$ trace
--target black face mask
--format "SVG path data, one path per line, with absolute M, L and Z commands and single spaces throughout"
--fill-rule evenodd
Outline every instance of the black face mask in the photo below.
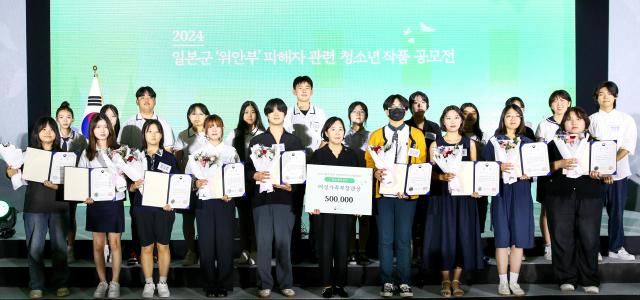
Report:
M 395 121 L 399 121 L 403 120 L 406 112 L 407 111 L 403 108 L 392 108 L 394 109 L 389 109 L 389 116 L 391 120 Z

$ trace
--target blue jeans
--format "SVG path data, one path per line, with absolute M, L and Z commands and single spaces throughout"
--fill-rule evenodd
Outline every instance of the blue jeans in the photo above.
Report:
M 410 284 L 411 280 L 411 250 L 412 228 L 416 205 L 417 200 L 405 200 L 394 198 L 383 197 L 378 200 L 378 222 L 378 237 L 379 235 L 378 247 L 380 263 L 380 271 L 382 283 Z M 398 282 L 394 282 L 393 272 L 394 244 L 397 261 Z
M 614 181 L 614 183 L 610 185 L 609 184 L 605 185 L 604 198 L 604 204 L 609 218 L 608 223 L 609 251 L 613 252 L 617 252 L 624 246 L 625 238 L 623 220 L 624 210 L 626 205 L 627 193 L 628 177 L 620 180 Z
M 52 284 L 54 288 L 67 287 L 69 272 L 67 261 L 67 244 L 66 240 L 69 223 L 69 213 L 28 213 L 24 212 L 23 216 L 28 254 L 28 260 L 30 279 L 29 286 L 31 290 L 44 290 L 45 286 L 45 281 L 44 248 L 48 231 L 52 250 L 52 259 L 53 273 Z

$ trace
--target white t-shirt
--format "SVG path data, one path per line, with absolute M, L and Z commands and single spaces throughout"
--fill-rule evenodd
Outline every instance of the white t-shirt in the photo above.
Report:
M 306 149 L 307 154 L 311 154 L 313 151 L 317 150 L 322 140 L 321 135 L 322 128 L 327 120 L 326 116 L 323 110 L 311 104 L 305 116 L 296 105 L 288 108 L 284 123 L 284 129 L 299 138 Z
M 138 113 L 126 121 L 122 127 L 118 136 L 118 143 L 128 145 L 129 147 L 133 147 L 137 149 L 141 149 L 143 139 L 142 128 L 146 120 Z M 171 127 L 164 119 L 160 118 L 154 113 L 151 119 L 155 119 L 159 121 L 163 128 L 164 148 L 172 148 L 174 144 L 174 135 Z
M 560 126 L 555 120 L 552 116 L 541 121 L 538 126 L 536 130 L 535 134 L 537 141 L 550 142 L 557 134 L 560 130 Z
M 617 140 L 618 151 L 621 147 L 629 152 L 629 154 L 617 162 L 617 173 L 614 177 L 614 180 L 624 179 L 632 174 L 630 168 L 629 159 L 629 155 L 633 155 L 635 152 L 637 136 L 637 130 L 635 122 L 632 117 L 615 109 L 608 113 L 601 110 L 590 116 L 591 123 L 589 127 L 589 131 L 596 140 Z

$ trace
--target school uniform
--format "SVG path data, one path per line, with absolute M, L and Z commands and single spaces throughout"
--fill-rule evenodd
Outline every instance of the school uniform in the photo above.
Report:
M 501 180 L 499 195 L 492 197 L 491 206 L 491 222 L 494 233 L 495 248 L 509 248 L 513 246 L 526 249 L 534 247 L 534 235 L 533 200 L 531 194 L 531 181 L 518 179 L 515 183 L 508 184 Z M 483 154 L 484 159 L 488 161 L 495 161 L 497 156 L 493 142 L 489 142 L 484 149 Z M 520 145 L 533 142 L 533 141 L 526 137 L 520 134 Z M 504 135 L 498 135 L 494 138 L 501 139 L 510 139 Z
M 598 265 L 598 256 L 600 245 L 600 226 L 603 207 L 601 197 L 605 185 L 599 180 L 593 179 L 586 175 L 575 178 L 570 178 L 562 174 L 562 169 L 552 173 L 547 185 L 546 206 L 549 225 L 552 241 L 552 263 L 554 274 L 558 284 L 568 284 L 587 286 L 599 286 Z M 549 144 L 549 158 L 551 163 L 563 159 L 554 141 Z M 578 146 L 579 142 L 573 145 Z
M 60 137 L 60 150 L 64 152 L 74 152 L 78 157 L 78 161 L 80 155 L 84 150 L 87 146 L 87 139 L 80 133 L 72 129 L 68 137 Z M 76 227 L 75 218 L 77 206 L 78 202 L 69 202 L 69 214 L 72 219 L 70 219 L 69 228 L 75 230 Z M 59 187 L 62 191 L 58 195 L 64 197 L 64 185 L 59 185 Z M 61 197 L 59 200 L 64 201 Z
M 309 109 L 305 112 L 300 110 L 297 105 L 289 106 L 287 112 L 283 125 L 285 130 L 298 138 L 303 146 L 308 159 L 314 151 L 318 149 L 322 141 L 321 132 L 324 125 L 327 119 L 325 112 L 320 107 L 310 104 Z M 293 193 L 294 200 L 293 203 L 293 209 L 295 216 L 295 222 L 292 237 L 292 248 L 302 249 L 302 217 L 306 185 L 300 185 Z M 317 233 L 316 216 L 312 215 L 309 218 L 309 240 L 312 246 L 312 256 L 316 255 L 318 251 L 315 241 Z M 295 260 L 300 259 L 300 254 L 294 252 Z
M 143 118 L 141 114 L 137 112 L 137 114 L 129 118 L 121 127 L 117 140 L 118 143 L 137 149 L 141 149 L 144 136 L 142 132 L 142 128 L 147 119 Z M 163 137 L 164 143 L 163 147 L 170 148 L 174 146 L 174 135 L 171 127 L 165 119 L 161 118 L 154 112 L 151 118 L 159 121 L 163 129 Z M 132 244 L 134 248 L 132 255 L 136 254 L 137 249 L 139 249 L 140 243 L 136 228 L 135 220 L 133 217 L 133 206 L 130 205 L 129 212 L 132 222 L 131 221 L 132 237 Z M 130 201 L 135 198 L 135 193 L 129 192 L 128 195 Z
M 441 271 L 452 270 L 457 267 L 467 270 L 481 269 L 485 267 L 482 258 L 482 253 L 477 206 L 476 200 L 469 196 L 452 196 L 449 191 L 447 182 L 433 179 L 431 185 L 431 192 L 426 216 L 423 251 L 423 269 L 428 269 Z M 470 161 L 470 152 L 471 140 L 464 135 L 459 143 L 464 148 L 462 161 Z M 452 147 L 456 145 L 447 143 L 443 138 L 437 137 L 436 146 Z M 443 171 L 435 164 L 434 169 L 434 175 Z
M 629 163 L 629 156 L 634 155 L 636 146 L 637 134 L 636 124 L 633 118 L 627 114 L 615 109 L 608 113 L 601 110 L 590 116 L 590 122 L 589 131 L 596 140 L 617 140 L 617 149 L 624 149 L 629 151 L 629 154 L 617 162 L 617 173 L 613 177 L 615 182 L 611 185 L 605 185 L 603 196 L 603 201 L 609 217 L 608 224 L 609 245 L 608 246 L 610 252 L 618 252 L 624 245 L 624 231 L 623 218 L 627 197 L 627 193 L 628 177 L 632 175 Z
M 115 233 L 121 233 L 125 231 L 124 210 L 123 200 L 125 199 L 125 191 L 116 191 L 115 198 L 111 201 L 95 201 L 91 204 L 87 205 L 86 214 L 86 230 L 92 232 Z M 100 153 L 108 153 L 111 149 L 98 149 L 96 155 L 93 160 L 88 160 L 85 149 L 81 156 L 77 167 L 86 168 L 106 168 L 107 166 Z M 124 178 L 123 175 L 116 175 Z
M 377 199 L 378 251 L 380 262 L 380 274 L 382 283 L 411 284 L 411 252 L 412 228 L 418 196 L 412 196 L 408 199 L 400 199 L 395 195 L 380 195 L 379 190 L 379 182 L 376 182 L 376 190 L 375 194 Z M 395 151 L 395 162 L 416 164 L 426 162 L 426 148 L 425 137 L 419 129 L 402 124 L 397 128 L 392 128 L 390 124 L 374 131 L 371 135 L 369 141 L 369 146 L 383 146 L 389 143 L 393 146 L 387 151 Z M 366 167 L 374 168 L 375 164 L 368 150 L 365 154 Z M 394 278 L 393 273 L 394 243 L 396 251 L 398 278 Z M 410 156 L 409 151 L 413 152 Z
M 171 233 L 175 218 L 175 213 L 172 211 L 166 211 L 162 208 L 156 207 L 142 206 L 142 200 L 143 196 L 139 189 L 135 195 L 134 199 L 131 204 L 133 207 L 133 216 L 136 220 L 136 228 L 140 241 L 141 246 L 145 247 L 156 243 L 164 245 L 169 245 L 171 238 Z M 155 154 L 149 155 L 145 152 L 147 164 L 147 170 L 151 171 L 175 174 L 179 173 L 176 157 L 162 149 L 159 149 Z
M 181 150 L 183 153 L 181 161 L 178 161 L 178 166 L 181 170 L 185 170 L 190 154 L 195 152 L 207 145 L 209 143 L 204 132 L 197 132 L 192 128 L 188 128 L 179 133 L 173 147 L 174 153 Z M 197 200 L 197 196 L 195 192 L 191 193 L 189 208 L 183 209 L 177 209 L 176 213 L 189 214 L 193 218 L 195 206 Z
M 23 214 L 24 227 L 26 238 L 29 272 L 29 290 L 45 290 L 45 268 L 44 259 L 45 245 L 48 233 L 51 246 L 52 256 L 51 254 L 52 266 L 57 271 L 53 273 L 51 283 L 54 288 L 68 287 L 69 270 L 67 259 L 67 235 L 69 224 L 69 213 L 68 202 L 56 200 L 62 199 L 61 190 L 55 190 L 45 187 L 42 183 L 27 181 Z
M 271 273 L 272 242 L 275 246 L 276 270 L 277 281 L 280 289 L 289 289 L 293 286 L 291 255 L 291 240 L 295 217 L 293 210 L 294 201 L 302 201 L 302 199 L 294 199 L 293 194 L 300 185 L 292 185 L 292 193 L 281 189 L 276 189 L 272 192 L 261 192 L 255 185 L 252 199 L 253 215 L 255 227 L 257 248 L 257 285 L 259 289 L 273 289 L 274 283 Z M 284 145 L 285 151 L 305 150 L 299 139 L 285 130 L 280 139 L 280 144 Z M 256 136 L 250 141 L 249 149 L 255 145 L 272 146 L 277 142 L 268 128 L 264 133 Z M 247 182 L 255 182 L 253 177 L 256 172 L 252 159 L 248 159 L 245 163 L 245 174 Z
M 195 204 L 195 211 L 199 242 L 200 266 L 203 278 L 203 289 L 207 294 L 221 290 L 233 290 L 233 241 L 235 210 L 235 200 L 226 201 L 219 199 L 210 198 L 208 199 L 198 199 Z M 215 146 L 210 143 L 192 154 L 202 153 L 218 155 L 218 166 L 221 167 L 225 164 L 240 162 L 238 156 L 234 148 L 221 143 Z M 190 166 L 187 166 L 186 173 L 191 174 Z
M 353 218 L 352 228 L 352 232 L 356 233 L 356 220 L 358 223 L 358 237 L 356 240 L 356 235 L 352 233 L 350 240 L 350 252 L 356 254 L 365 255 L 367 251 L 366 251 L 371 235 L 372 230 L 375 230 L 375 219 L 371 216 L 362 215 L 358 217 Z M 365 152 L 367 151 L 368 143 L 370 135 L 370 131 L 363 129 L 356 131 L 349 129 L 345 135 L 343 143 L 345 145 L 355 152 L 360 159 L 364 161 Z M 372 197 L 372 210 L 374 216 L 377 210 L 375 197 Z M 371 242 L 375 242 L 375 238 Z M 374 187 L 372 184 L 372 190 Z
M 485 232 L 485 225 L 487 216 L 488 208 L 488 196 L 483 196 L 476 199 L 478 210 L 480 230 L 481 234 Z M 474 134 L 469 134 L 465 133 L 471 140 L 471 141 L 475 142 L 476 153 L 476 157 L 481 158 L 485 146 L 487 142 Z
M 560 125 L 555 120 L 552 116 L 541 121 L 538 126 L 535 133 L 536 141 L 540 142 L 540 141 L 549 143 L 558 134 L 562 132 Z M 536 197 L 536 201 L 544 205 L 544 199 L 547 194 L 545 185 L 549 182 L 549 177 L 545 176 L 540 176 L 542 177 L 537 177 Z
M 238 213 L 240 241 L 240 249 L 250 251 L 255 250 L 255 236 L 252 212 L 251 197 L 255 184 L 249 182 L 245 182 L 245 187 L 246 195 L 237 199 L 236 200 L 236 208 Z M 244 133 L 244 142 L 241 147 L 235 147 L 233 143 L 236 135 L 236 130 L 232 131 L 232 132 L 225 141 L 225 144 L 235 148 L 241 162 L 245 162 L 249 157 L 249 143 L 253 137 L 264 132 L 264 131 L 256 127 L 252 131 Z
M 352 215 L 341 214 L 321 213 L 318 217 L 319 264 L 322 280 L 322 286 L 332 286 L 345 287 L 347 284 L 347 261 L 349 250 L 349 241 L 353 235 L 352 226 L 356 217 Z M 364 160 L 353 150 L 343 146 L 337 158 L 333 153 L 329 147 L 325 146 L 315 151 L 310 160 L 310 164 L 352 167 L 364 167 Z M 325 197 L 322 195 L 309 195 L 306 197 Z

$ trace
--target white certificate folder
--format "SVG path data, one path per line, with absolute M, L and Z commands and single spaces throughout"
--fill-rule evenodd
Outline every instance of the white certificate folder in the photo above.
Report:
M 189 208 L 192 183 L 192 178 L 190 175 L 182 174 L 171 174 L 159 172 L 145 171 L 144 180 L 144 187 L 142 197 L 142 206 L 159 207 L 161 208 L 168 204 L 173 208 L 182 209 Z
M 24 157 L 23 179 L 26 180 L 41 183 L 48 180 L 53 182 L 55 184 L 62 184 L 64 181 L 64 167 L 75 167 L 77 156 L 74 152 L 53 152 L 29 147 L 25 152 Z
M 64 179 L 65 188 L 64 189 L 64 201 L 80 202 L 84 202 L 87 198 L 92 197 L 96 201 L 114 201 L 116 196 L 115 191 L 115 185 L 108 187 L 101 188 L 100 190 L 104 192 L 104 195 L 93 195 L 97 190 L 92 190 L 92 177 L 102 176 L 106 172 L 110 178 L 110 175 L 107 168 L 88 168 L 66 167 L 64 169 L 65 174 Z

